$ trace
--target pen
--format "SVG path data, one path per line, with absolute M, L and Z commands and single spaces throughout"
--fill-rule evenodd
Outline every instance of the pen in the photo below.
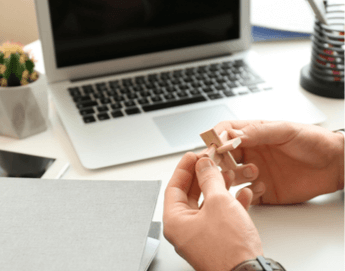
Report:
M 317 20 L 318 20 L 323 24 L 328 24 L 326 16 L 326 13 L 325 4 L 323 0 L 307 0 L 309 3 L 315 15 Z

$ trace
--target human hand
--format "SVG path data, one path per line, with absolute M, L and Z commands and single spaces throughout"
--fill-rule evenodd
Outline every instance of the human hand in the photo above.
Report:
M 231 152 L 238 163 L 254 163 L 260 172 L 252 172 L 259 175 L 249 188 L 254 192 L 252 204 L 290 204 L 303 202 L 319 195 L 333 192 L 344 188 L 344 137 L 339 133 L 333 133 L 317 126 L 285 122 L 247 121 L 226 121 L 218 124 L 214 129 L 220 134 L 223 130 L 228 131 L 230 137 L 240 137 L 242 141 L 241 145 L 235 150 Z M 234 185 L 241 184 L 247 182 L 242 175 L 235 178 Z
M 230 271 L 237 265 L 246 260 L 253 259 L 260 255 L 263 255 L 261 243 L 258 232 L 246 210 L 249 206 L 252 198 L 252 193 L 250 189 L 243 190 L 236 199 L 229 193 L 224 180 L 218 168 L 211 159 L 207 158 L 198 159 L 194 153 L 186 153 L 178 165 L 166 189 L 165 194 L 163 219 L 164 227 L 164 235 L 169 242 L 173 244 L 177 253 L 191 264 L 195 270 L 211 271 Z M 205 200 L 200 208 L 197 204 L 202 190 Z M 235 175 L 228 174 L 228 187 Z

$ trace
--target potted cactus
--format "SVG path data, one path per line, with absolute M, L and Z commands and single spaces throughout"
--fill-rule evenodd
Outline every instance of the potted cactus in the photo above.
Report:
M 48 121 L 48 110 L 47 85 L 45 77 L 34 69 L 35 68 L 34 59 L 27 53 L 23 49 L 23 44 L 7 42 L 0 46 L 0 135 L 3 135 L 18 138 L 24 138 L 46 130 Z

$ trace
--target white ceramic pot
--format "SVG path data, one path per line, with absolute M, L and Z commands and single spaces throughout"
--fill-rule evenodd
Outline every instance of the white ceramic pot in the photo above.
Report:
M 47 83 L 45 75 L 38 73 L 39 75 L 38 79 L 34 82 L 24 86 L 12 87 L 0 87 L 0 135 L 12 137 L 20 139 L 45 131 L 48 126 L 48 104 Z

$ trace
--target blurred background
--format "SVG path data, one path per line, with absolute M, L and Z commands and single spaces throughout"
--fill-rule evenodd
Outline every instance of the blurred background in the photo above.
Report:
M 0 0 L 0 44 L 8 40 L 16 42 L 20 42 L 25 45 L 34 41 L 38 39 L 38 33 L 37 26 L 34 3 L 34 0 Z

